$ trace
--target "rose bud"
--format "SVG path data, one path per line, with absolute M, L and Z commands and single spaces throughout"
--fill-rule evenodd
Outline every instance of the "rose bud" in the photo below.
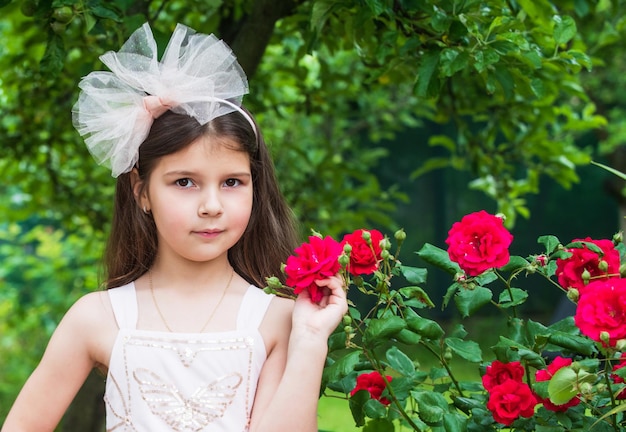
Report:
M 598 269 L 606 273 L 608 270 L 608 263 L 604 260 L 599 260 L 598 265 Z
M 585 285 L 588 284 L 591 276 L 590 272 L 586 269 L 585 269 L 582 273 L 581 277 Z
M 399 243 L 404 241 L 406 238 L 406 234 L 404 230 L 403 229 L 397 230 L 394 235 L 394 237 Z
M 567 294 L 566 295 L 568 299 L 575 303 L 577 303 L 579 299 L 579 292 L 578 290 L 574 288 L 571 288 L 567 290 Z

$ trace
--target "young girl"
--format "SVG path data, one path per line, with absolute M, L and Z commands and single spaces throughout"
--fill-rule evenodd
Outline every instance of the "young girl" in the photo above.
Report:
M 346 296 L 338 276 L 319 282 L 327 292 L 319 304 L 312 303 L 305 293 L 295 301 L 267 295 L 260 289 L 266 276 L 280 275 L 280 266 L 296 245 L 295 228 L 276 182 L 269 152 L 250 114 L 240 107 L 241 96 L 247 92 L 247 79 L 227 46 L 212 36 L 197 34 L 182 25 L 177 26 L 160 63 L 148 24 L 136 31 L 118 53 L 106 53 L 101 59 L 113 72 L 93 72 L 81 82 L 82 93 L 74 109 L 74 122 L 98 161 L 109 164 L 117 181 L 114 218 L 106 257 L 108 290 L 85 295 L 72 306 L 55 331 L 41 361 L 21 391 L 4 424 L 2 432 L 53 431 L 90 371 L 95 367 L 107 373 L 105 397 L 107 431 L 317 431 L 316 409 L 328 338 L 347 309 Z

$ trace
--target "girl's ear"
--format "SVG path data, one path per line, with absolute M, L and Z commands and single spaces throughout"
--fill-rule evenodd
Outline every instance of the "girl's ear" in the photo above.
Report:
M 137 168 L 133 168 L 130 173 L 130 179 L 131 185 L 133 192 L 134 197 L 137 204 L 147 214 L 150 210 L 149 201 L 144 186 L 144 182 L 140 178 Z

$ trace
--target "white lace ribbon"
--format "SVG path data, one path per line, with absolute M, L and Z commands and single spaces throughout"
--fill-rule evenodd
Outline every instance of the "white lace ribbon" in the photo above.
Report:
M 217 117 L 236 111 L 240 112 L 251 124 L 256 133 L 254 122 L 241 107 L 242 96 L 248 93 L 247 77 L 229 47 L 213 35 L 200 34 L 181 24 L 177 24 L 160 62 L 158 58 L 157 46 L 150 28 L 147 23 L 134 32 L 118 52 L 107 52 L 99 58 L 112 72 L 102 71 L 92 72 L 82 79 L 79 86 L 82 91 L 72 111 L 74 126 L 85 139 L 87 146 L 97 162 L 110 167 L 114 177 L 131 170 L 138 160 L 138 149 L 150 131 L 153 120 L 168 110 L 194 117 L 202 126 Z

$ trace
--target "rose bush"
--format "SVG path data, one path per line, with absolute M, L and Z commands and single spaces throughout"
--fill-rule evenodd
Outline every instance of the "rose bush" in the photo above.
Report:
M 454 305 L 459 313 L 460 323 L 446 327 L 428 317 L 426 310 L 435 306 L 426 289 L 427 269 L 404 265 L 397 257 L 406 236 L 401 229 L 390 238 L 377 231 L 360 229 L 345 236 L 340 242 L 314 235 L 289 258 L 285 267 L 287 282 L 295 294 L 307 290 L 321 295 L 314 281 L 339 271 L 345 282 L 346 289 L 357 290 L 372 300 L 369 310 L 360 310 L 352 304 L 342 324 L 329 338 L 329 354 L 323 377 L 322 389 L 333 396 L 345 398 L 356 425 L 368 432 L 403 430 L 426 431 L 492 431 L 496 430 L 529 431 L 619 431 L 626 427 L 626 279 L 619 273 L 626 251 L 620 233 L 612 239 L 579 238 L 563 245 L 556 236 L 546 235 L 538 239 L 540 250 L 526 257 L 511 255 L 509 249 L 513 239 L 499 216 L 480 211 L 465 216 L 451 227 L 446 240 L 447 250 L 426 243 L 416 254 L 426 263 L 445 272 L 450 284 L 439 304 L 443 308 Z M 518 276 L 540 277 L 577 305 L 575 315 L 549 325 L 522 316 L 520 308 L 529 298 L 529 292 L 516 286 Z M 506 317 L 506 324 L 497 330 L 497 342 L 491 347 L 479 346 L 462 322 L 484 307 L 494 307 Z M 461 379 L 455 367 L 460 362 L 472 365 L 479 378 Z M 269 278 L 267 291 L 282 292 L 285 288 L 277 278 Z M 433 360 L 422 363 L 418 359 L 426 356 Z

